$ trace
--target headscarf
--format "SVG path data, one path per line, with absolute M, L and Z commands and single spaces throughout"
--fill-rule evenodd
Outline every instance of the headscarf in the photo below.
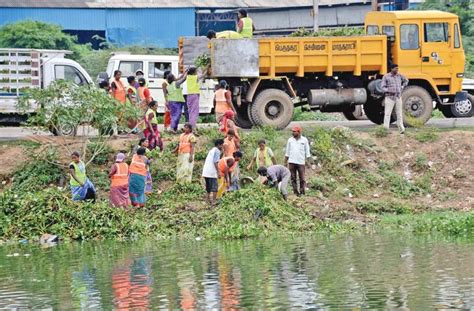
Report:
M 302 130 L 303 129 L 299 126 L 293 126 L 292 131 L 293 131 L 297 132 L 301 134 Z
M 118 153 L 116 157 L 116 162 L 121 163 L 125 160 L 125 156 L 126 157 L 124 153 Z
M 224 114 L 224 115 L 221 121 L 220 131 L 226 133 L 227 133 L 229 129 L 228 128 L 228 120 L 233 118 L 235 115 L 234 111 L 230 110 L 227 110 Z

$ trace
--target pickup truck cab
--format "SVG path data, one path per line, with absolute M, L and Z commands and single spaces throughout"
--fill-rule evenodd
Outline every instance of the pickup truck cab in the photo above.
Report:
M 176 77 L 179 76 L 178 60 L 178 56 L 166 55 L 134 55 L 130 54 L 116 53 L 109 60 L 106 73 L 110 82 L 113 82 L 113 74 L 116 69 L 122 71 L 122 80 L 124 85 L 128 85 L 127 80 L 127 76 L 135 76 L 135 73 L 139 70 L 143 71 L 149 89 L 154 100 L 158 101 L 158 113 L 162 114 L 165 110 L 164 107 L 165 101 L 163 93 L 162 85 L 165 80 L 163 75 L 165 71 L 170 70 Z M 214 106 L 214 93 L 216 82 L 208 79 L 200 84 L 201 91 L 200 96 L 200 114 L 207 114 L 212 113 Z
M 0 51 L 0 113 L 4 116 L 18 115 L 20 112 L 17 107 L 19 98 L 30 88 L 46 88 L 52 83 L 57 80 L 65 80 L 70 81 L 78 85 L 93 85 L 93 82 L 89 75 L 82 66 L 73 60 L 65 58 L 64 56 L 73 52 L 62 50 L 18 49 L 2 48 Z M 35 111 L 36 107 L 32 105 L 31 109 L 25 113 L 30 113 Z

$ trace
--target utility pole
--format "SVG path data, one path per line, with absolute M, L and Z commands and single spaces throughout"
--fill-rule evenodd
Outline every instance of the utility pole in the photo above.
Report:
M 313 31 L 316 32 L 319 30 L 319 6 L 320 0 L 313 0 Z
M 378 11 L 378 0 L 371 0 L 371 5 L 372 11 Z

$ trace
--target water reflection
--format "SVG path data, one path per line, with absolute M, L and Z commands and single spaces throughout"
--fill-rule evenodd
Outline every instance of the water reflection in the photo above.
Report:
M 150 265 L 145 258 L 139 258 L 133 259 L 129 258 L 124 262 L 119 262 L 114 268 L 112 272 L 112 287 L 114 295 L 113 304 L 115 308 L 122 310 L 126 310 L 133 307 L 136 310 L 147 310 L 150 306 L 150 295 L 152 292 L 152 281 Z
M 47 250 L 23 246 L 0 247 L 0 308 L 110 310 L 143 310 L 156 309 L 209 310 L 272 309 L 339 309 L 356 308 L 391 309 L 474 308 L 474 245 L 470 242 L 443 241 L 432 238 L 410 238 L 394 235 L 347 236 L 317 236 L 302 238 L 273 238 L 258 240 L 219 242 L 209 241 L 186 241 L 70 244 Z M 5 257 L 12 252 L 31 253 L 30 257 Z

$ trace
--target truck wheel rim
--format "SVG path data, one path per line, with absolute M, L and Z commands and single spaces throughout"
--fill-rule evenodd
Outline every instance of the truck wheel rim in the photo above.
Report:
M 411 116 L 416 118 L 421 116 L 423 112 L 425 109 L 425 105 L 422 99 L 417 96 L 410 96 L 406 101 L 405 105 L 405 109 Z
M 470 112 L 472 108 L 472 104 L 470 100 L 468 99 L 461 101 L 455 103 L 454 105 L 455 109 L 460 115 L 464 115 L 469 113 Z
M 265 113 L 269 119 L 274 119 L 278 118 L 283 108 L 281 103 L 277 101 L 271 101 L 266 105 L 265 109 Z
M 61 131 L 62 135 L 68 136 L 73 135 L 74 131 L 74 126 L 70 124 L 64 124 L 62 125 L 61 126 Z

